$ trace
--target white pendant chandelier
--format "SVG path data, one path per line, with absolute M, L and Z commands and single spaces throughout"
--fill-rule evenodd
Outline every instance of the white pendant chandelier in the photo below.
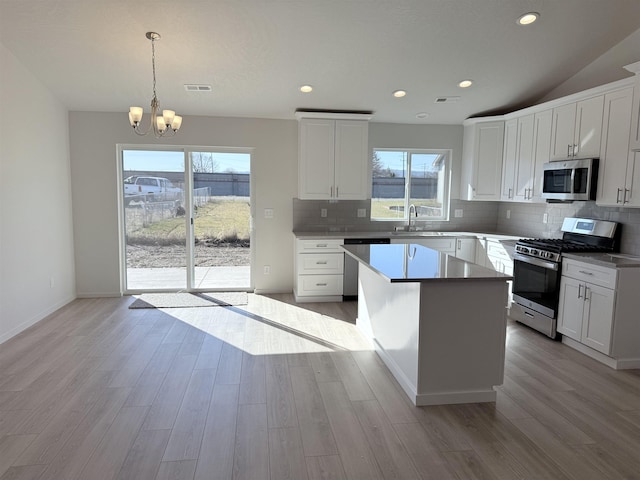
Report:
M 153 97 L 151 101 L 151 119 L 149 127 L 145 131 L 141 128 L 141 124 L 143 113 L 143 107 L 130 107 L 129 116 L 130 123 L 133 128 L 135 133 L 142 136 L 146 135 L 153 131 L 154 136 L 158 138 L 166 136 L 174 136 L 181 126 L 182 120 L 181 116 L 175 115 L 175 111 L 171 110 L 163 110 L 161 115 L 158 114 L 159 110 L 159 103 L 157 98 L 156 89 L 155 54 L 155 41 L 161 38 L 159 34 L 155 32 L 147 32 L 146 37 L 151 41 L 152 49 L 153 92 Z

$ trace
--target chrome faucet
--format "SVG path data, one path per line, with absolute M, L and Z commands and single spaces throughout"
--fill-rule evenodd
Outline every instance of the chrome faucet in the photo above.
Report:
M 414 216 L 417 217 L 417 210 L 415 205 L 413 204 L 412 203 L 409 207 L 408 214 L 408 218 L 407 229 L 410 230 L 411 230 L 411 224 L 412 210 Z

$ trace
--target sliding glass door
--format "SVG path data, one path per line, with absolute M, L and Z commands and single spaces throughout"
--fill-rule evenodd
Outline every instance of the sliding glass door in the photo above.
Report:
M 234 151 L 142 148 L 138 147 L 122 148 L 120 149 L 122 184 L 122 206 L 121 217 L 124 290 L 128 292 L 155 291 L 197 291 L 250 290 L 251 229 L 250 186 L 250 151 Z

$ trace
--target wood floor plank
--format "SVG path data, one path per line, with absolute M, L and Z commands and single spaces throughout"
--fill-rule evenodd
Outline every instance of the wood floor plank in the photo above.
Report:
M 177 354 L 179 344 L 171 343 L 159 345 L 135 385 L 127 402 L 126 406 L 150 406 L 155 398 Z
M 474 451 L 470 450 L 471 451 L 452 451 L 443 453 L 452 468 L 460 478 L 467 480 L 493 480 L 496 478 Z
M 332 430 L 347 478 L 378 479 L 383 478 L 371 449 L 353 408 L 345 388 L 342 382 L 326 382 L 318 385 L 327 413 Z
M 224 342 L 215 336 L 209 334 L 204 337 L 202 345 L 198 354 L 198 358 L 196 362 L 195 369 L 217 369 L 221 354 Z
M 140 430 L 148 411 L 148 407 L 123 407 L 116 417 L 97 448 L 96 448 L 81 473 L 79 478 L 97 480 L 112 480 L 117 476 Z
M 340 381 L 340 377 L 330 353 L 326 352 L 320 352 L 308 355 L 316 377 L 316 382 L 331 382 Z
M 285 355 L 272 355 L 267 356 L 265 365 L 266 371 L 266 383 L 268 423 L 270 428 L 298 427 L 298 423 L 295 406 L 295 401 L 293 393 L 287 360 Z
M 143 428 L 146 429 L 171 429 L 173 426 L 189 382 L 197 357 L 194 355 L 177 356 L 174 363 L 165 378 L 159 392 L 153 402 Z
M 309 480 L 347 480 L 346 474 L 339 456 L 337 455 L 330 456 L 326 456 L 306 457 L 306 461 L 308 476 Z
M 196 460 L 181 460 L 183 461 L 162 462 L 155 480 L 192 480 L 193 478 L 196 467 Z
M 239 348 L 229 343 L 225 342 L 222 347 L 220 359 L 218 363 L 217 373 L 215 383 L 218 384 L 239 384 L 241 378 L 243 351 Z
M 46 465 L 29 465 L 31 466 L 12 467 L 7 470 L 4 475 L 0 476 L 0 480 L 36 480 L 41 479 L 43 473 L 46 468 Z
M 325 408 L 314 372 L 311 367 L 290 367 L 289 370 L 301 435 L 302 445 L 306 456 L 329 456 L 338 454 L 336 445 Z
M 25 435 L 5 435 L 0 438 L 0 475 L 2 475 L 11 467 L 14 462 L 28 447 L 32 443 L 36 437 L 35 433 Z
M 118 480 L 128 480 L 132 479 L 141 480 L 155 480 L 171 431 L 169 430 L 140 430 L 136 439 L 129 451 L 126 457 L 117 477 Z
M 428 480 L 458 480 L 458 478 L 444 457 L 432 443 L 421 424 L 417 423 L 405 423 L 403 424 L 394 424 L 393 427 L 404 446 L 409 456 L 421 479 Z
M 116 417 L 132 390 L 124 388 L 122 389 L 106 389 L 103 395 L 84 418 L 47 468 L 42 478 L 62 478 L 72 480 L 80 478 L 80 473 L 93 452 L 97 449 L 103 437 Z
M 267 413 L 265 404 L 239 405 L 238 411 L 233 473 L 233 480 L 250 480 L 267 478 L 269 470 L 269 441 L 267 427 Z
M 418 479 L 418 475 L 409 456 L 377 400 L 352 402 L 352 404 L 374 456 L 384 478 Z
M 222 480 L 231 478 L 233 473 L 234 451 L 236 440 L 236 430 L 238 407 L 239 385 L 224 385 L 216 384 L 214 387 L 204 430 L 200 452 L 195 473 L 195 480 Z
M 215 378 L 215 370 L 193 370 L 188 386 L 175 422 L 171 431 L 171 435 L 162 461 L 167 462 L 185 460 L 197 460 L 201 444 Z
M 355 401 L 376 399 L 374 394 L 357 364 L 350 352 L 344 352 L 341 351 L 329 353 L 333 361 L 341 381 L 346 389 L 350 400 Z
M 266 378 L 265 357 L 262 355 L 252 355 L 243 351 L 242 365 L 240 383 L 240 391 L 239 404 L 266 403 L 267 399 L 266 386 Z
M 287 480 L 306 480 L 308 479 L 304 453 L 299 430 L 296 426 L 287 428 L 271 428 L 268 430 L 269 438 L 269 455 L 270 479 Z

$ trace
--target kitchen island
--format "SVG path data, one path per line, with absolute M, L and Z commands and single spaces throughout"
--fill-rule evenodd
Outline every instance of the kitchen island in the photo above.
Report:
M 358 310 L 357 326 L 372 342 L 377 352 L 414 404 L 423 405 L 487 402 L 495 401 L 496 393 L 493 387 L 503 383 L 508 289 L 507 281 L 512 277 L 417 244 L 408 243 L 385 245 L 355 245 L 343 246 L 344 251 L 359 262 Z

